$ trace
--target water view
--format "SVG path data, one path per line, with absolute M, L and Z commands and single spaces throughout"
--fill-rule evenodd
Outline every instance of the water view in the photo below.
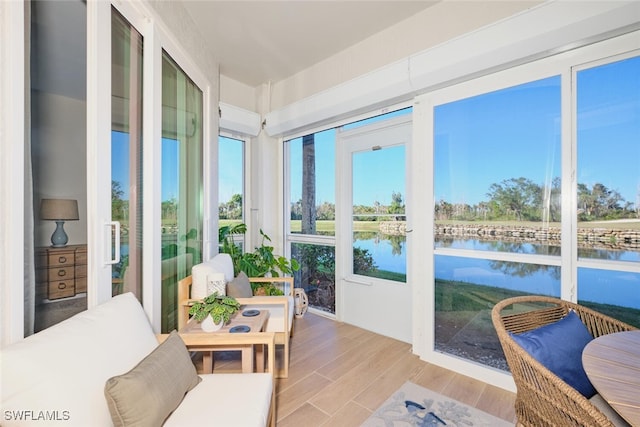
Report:
M 442 280 L 495 287 L 527 293 L 560 297 L 560 268 L 556 267 L 450 256 L 436 255 L 435 260 L 435 275 L 437 280 Z M 591 302 L 640 309 L 639 274 L 604 270 L 579 268 L 580 299 Z M 354 235 L 354 247 L 364 251 L 371 256 L 375 267 L 378 271 L 395 273 L 406 276 L 406 237 L 386 235 L 382 233 L 356 233 Z M 519 243 L 495 241 L 483 241 L 476 239 L 452 239 L 440 238 L 435 243 L 437 248 L 445 247 L 450 248 L 495 251 L 497 247 L 511 246 L 511 251 L 526 254 L 559 254 L 559 246 L 523 242 Z M 623 261 L 639 262 L 640 252 L 630 251 L 615 251 L 599 249 L 589 249 L 601 259 L 615 259 Z

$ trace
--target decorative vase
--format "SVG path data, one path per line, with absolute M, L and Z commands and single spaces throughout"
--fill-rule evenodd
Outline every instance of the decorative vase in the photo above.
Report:
M 307 311 L 308 307 L 308 298 L 306 292 L 301 288 L 294 288 L 295 316 L 298 318 L 302 318 Z
M 209 314 L 201 323 L 201 327 L 203 331 L 208 332 L 213 332 L 217 331 L 221 329 L 224 323 L 223 319 L 218 323 L 214 323 L 213 319 Z

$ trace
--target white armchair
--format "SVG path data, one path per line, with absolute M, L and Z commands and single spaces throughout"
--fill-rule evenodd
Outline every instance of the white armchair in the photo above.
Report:
M 280 284 L 285 296 L 256 296 L 245 298 L 237 298 L 241 305 L 248 306 L 255 309 L 269 311 L 269 318 L 265 332 L 274 332 L 276 345 L 283 347 L 282 369 L 276 372 L 277 378 L 288 378 L 290 343 L 290 338 L 293 334 L 294 302 L 293 291 L 294 283 L 292 277 L 258 277 L 249 279 L 250 282 L 266 282 Z M 194 280 L 206 280 L 207 275 L 223 273 L 227 282 L 233 281 L 234 277 L 232 260 L 228 254 L 218 254 L 211 260 L 193 267 L 192 274 L 179 282 L 178 287 L 179 315 L 178 324 L 181 329 L 189 319 L 188 310 L 196 299 L 191 299 L 191 289 Z

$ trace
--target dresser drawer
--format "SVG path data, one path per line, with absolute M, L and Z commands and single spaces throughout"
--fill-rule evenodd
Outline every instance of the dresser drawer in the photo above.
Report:
M 68 266 L 66 267 L 62 267 L 50 268 L 48 271 L 49 277 L 49 281 L 69 280 L 73 281 L 75 277 L 75 266 Z
M 58 248 L 50 247 L 38 247 L 35 252 L 36 270 L 36 297 L 38 302 L 72 297 L 79 293 L 86 293 L 87 283 L 87 250 L 86 245 L 70 245 Z
M 50 253 L 48 255 L 48 264 L 49 268 L 62 266 L 73 265 L 75 264 L 75 251 L 68 251 L 64 252 Z
M 73 278 L 69 280 L 50 281 L 48 288 L 48 299 L 52 300 L 61 298 L 70 297 L 75 295 L 75 289 L 74 280 Z

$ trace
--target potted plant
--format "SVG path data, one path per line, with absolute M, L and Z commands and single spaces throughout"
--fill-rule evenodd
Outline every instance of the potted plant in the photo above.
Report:
M 219 232 L 219 241 L 222 253 L 227 253 L 231 256 L 234 268 L 234 276 L 242 271 L 249 277 L 263 277 L 267 276 L 276 277 L 286 274 L 292 274 L 300 268 L 299 263 L 294 259 L 290 260 L 283 256 L 273 254 L 274 248 L 265 243 L 271 241 L 270 237 L 260 230 L 262 241 L 260 247 L 255 248 L 255 252 L 243 252 L 239 245 L 234 242 L 233 236 L 246 233 L 247 226 L 243 223 L 238 224 L 220 227 Z M 252 282 L 251 285 L 255 295 L 282 295 L 282 291 L 270 283 L 262 283 Z
M 210 332 L 219 329 L 228 322 L 233 314 L 239 310 L 241 304 L 234 298 L 229 296 L 221 295 L 217 292 L 206 297 L 201 301 L 195 302 L 188 312 L 196 321 L 201 323 L 203 330 Z

